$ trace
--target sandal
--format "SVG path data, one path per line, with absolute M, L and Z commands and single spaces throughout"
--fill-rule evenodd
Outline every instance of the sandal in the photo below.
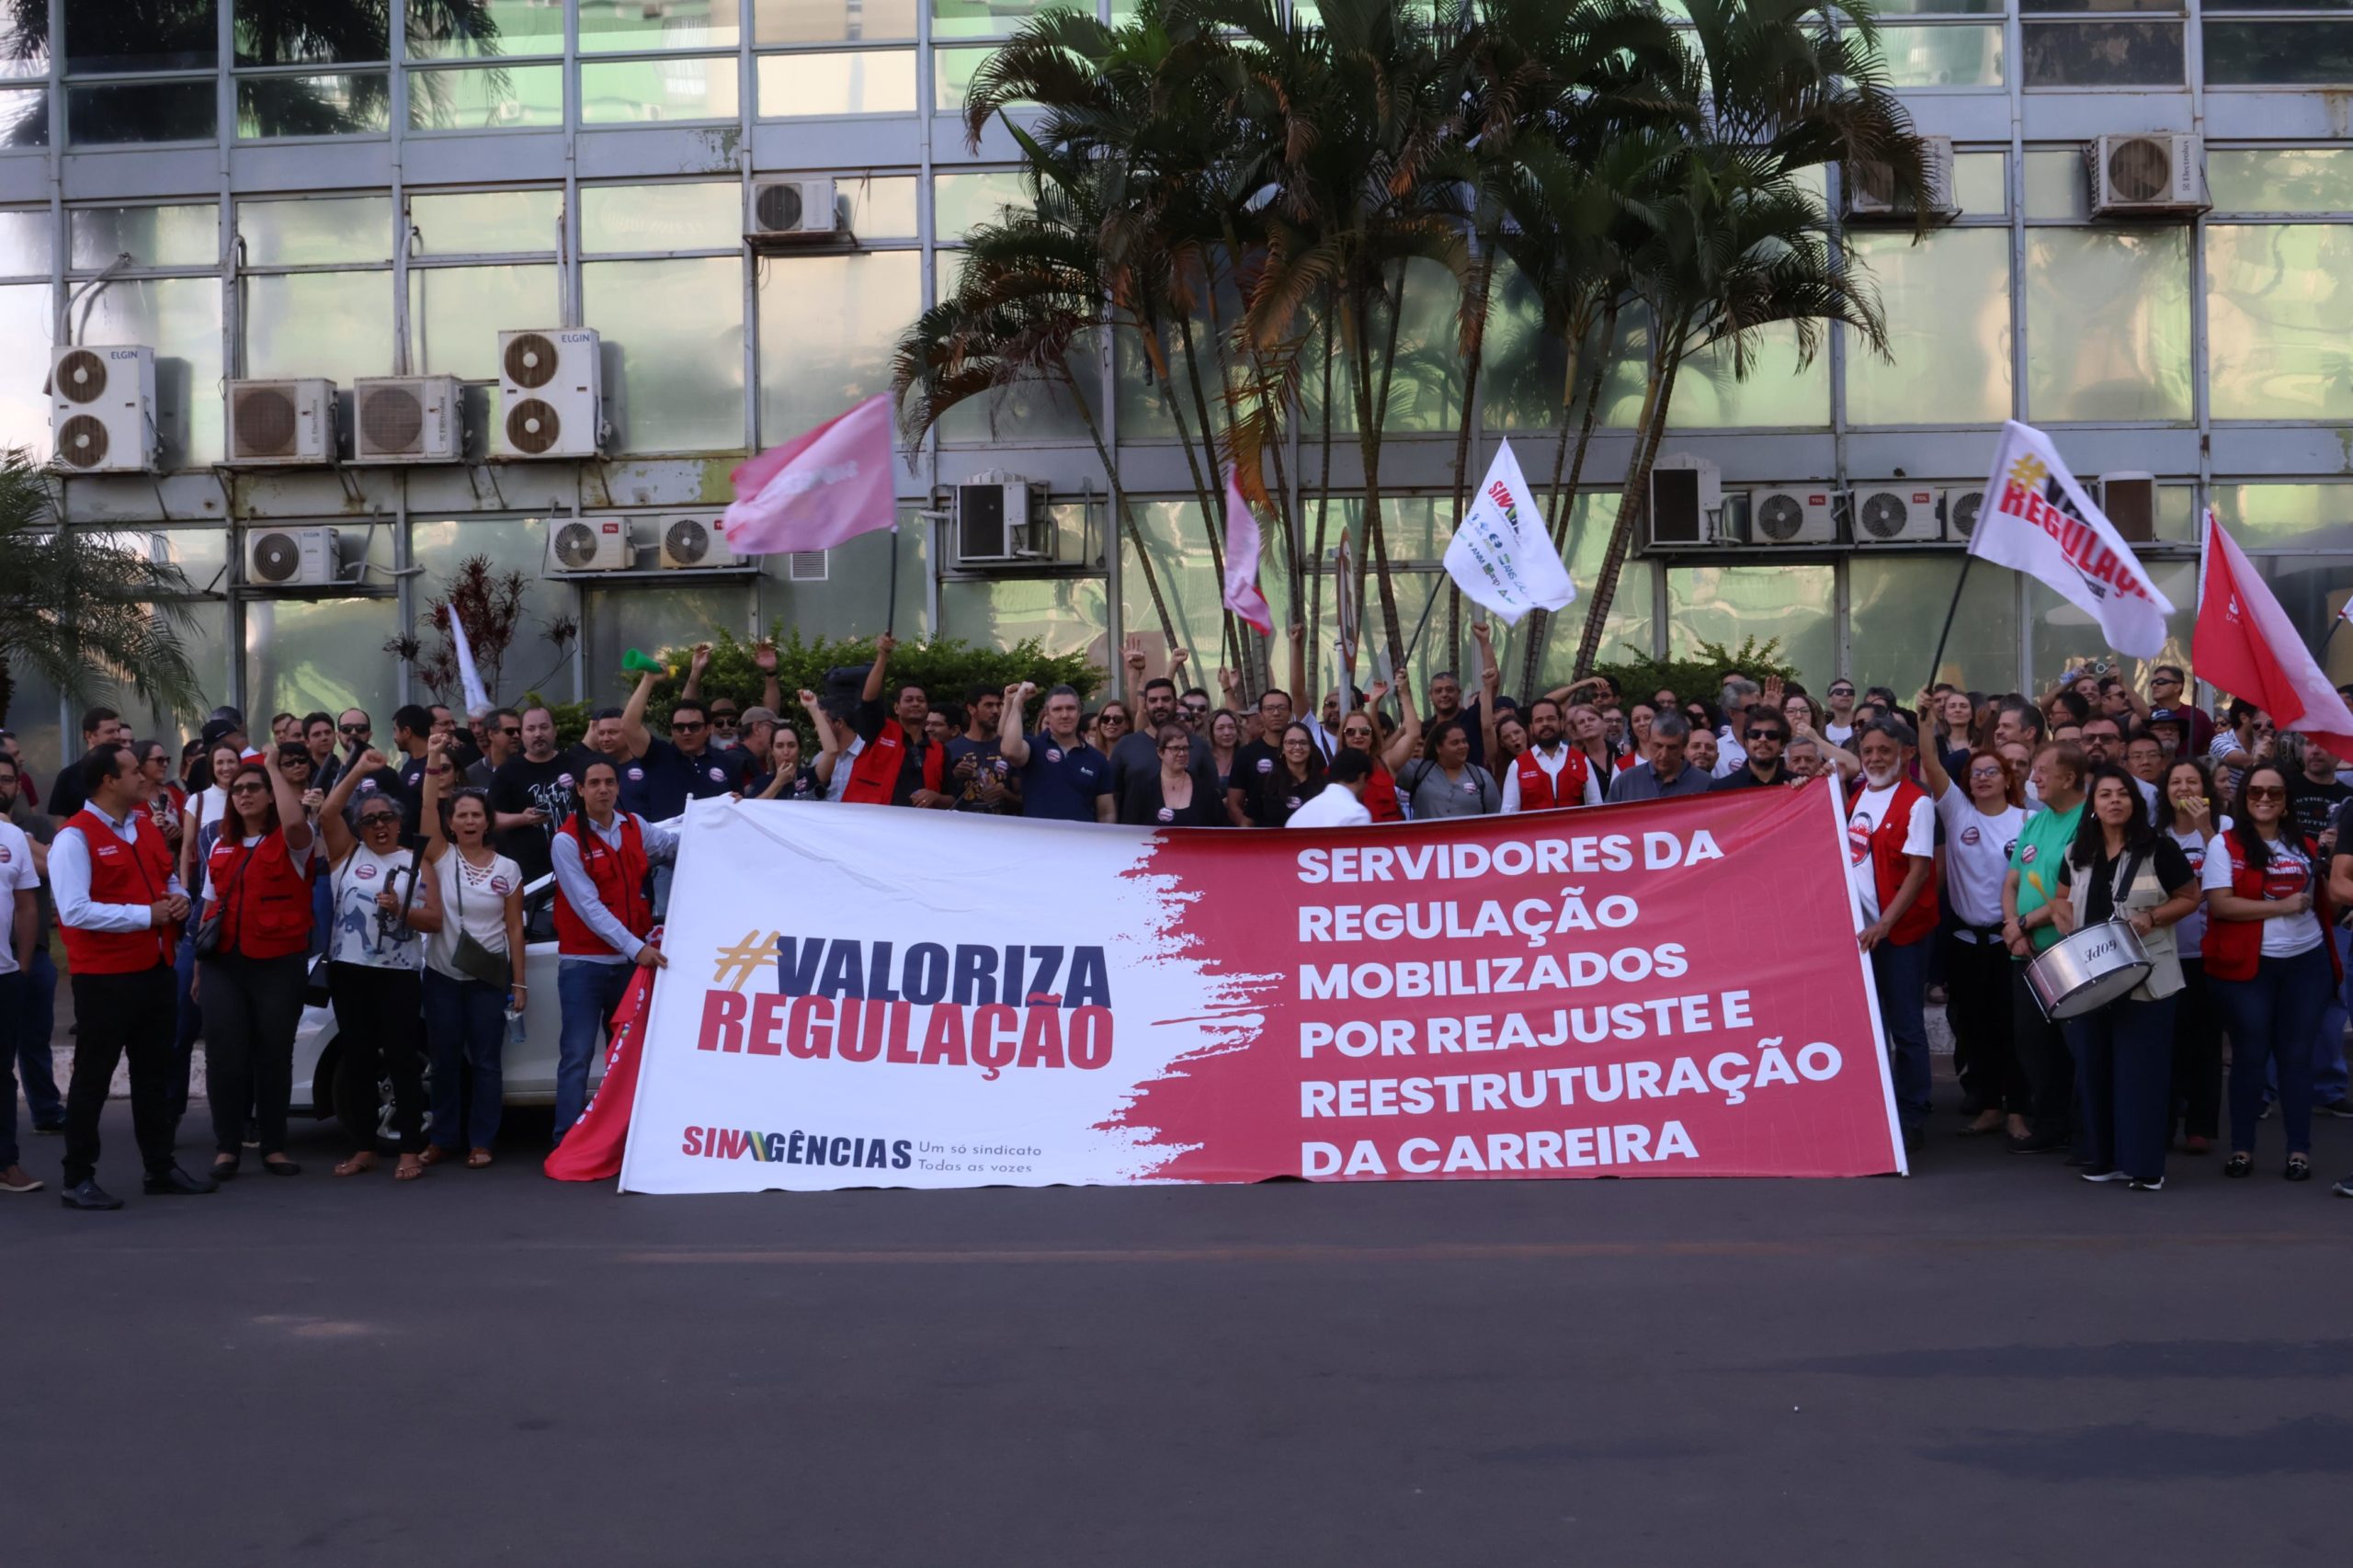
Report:
M 2252 1159 L 2250 1154 L 2244 1153 L 2234 1153 L 2223 1166 L 2224 1176 L 2241 1178 L 2250 1176 L 2252 1168 Z
M 346 1177 L 370 1171 L 376 1167 L 377 1158 L 372 1152 L 363 1151 L 355 1153 L 335 1166 L 334 1175 L 339 1177 Z
M 448 1150 L 438 1144 L 428 1143 L 418 1158 L 422 1165 L 428 1167 L 446 1160 L 455 1158 L 454 1151 Z
M 494 1162 L 492 1152 L 486 1148 L 477 1147 L 470 1152 L 466 1158 L 465 1163 L 468 1167 L 477 1169 L 487 1167 Z
M 2004 1131 L 2005 1116 L 1999 1109 L 1990 1109 L 1982 1112 L 1973 1119 L 1958 1130 L 1958 1135 L 1965 1137 L 1981 1136 Z
M 211 1166 L 209 1175 L 216 1182 L 232 1180 L 237 1176 L 240 1166 L 240 1156 L 232 1154 L 218 1156 Z
M 297 1163 L 281 1155 L 274 1157 L 265 1156 L 262 1168 L 272 1176 L 289 1177 L 301 1175 L 301 1166 Z
M 2288 1158 L 2283 1175 L 2285 1179 L 2293 1182 L 2304 1182 L 2312 1179 L 2312 1172 L 2309 1156 L 2302 1154 L 2291 1154 Z
M 399 1158 L 394 1176 L 395 1181 L 410 1181 L 420 1179 L 425 1173 L 425 1160 L 418 1154 L 403 1153 Z

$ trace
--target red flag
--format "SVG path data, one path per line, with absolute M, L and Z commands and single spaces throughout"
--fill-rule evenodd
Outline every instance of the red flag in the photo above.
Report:
M 649 1009 L 654 970 L 640 967 L 609 1021 L 609 1044 L 607 1070 L 587 1107 L 543 1164 L 544 1175 L 556 1180 L 586 1181 L 615 1179 L 620 1174 L 638 1084 L 644 1022 Z
M 890 397 L 878 394 L 819 426 L 741 464 L 730 474 L 738 497 L 721 517 L 721 529 L 733 553 L 739 556 L 823 550 L 862 533 L 895 526 Z
M 2206 516 L 2200 607 L 2192 650 L 2199 677 L 2234 696 L 2254 703 L 2270 715 L 2278 730 L 2305 733 L 2326 746 L 2340 760 L 2353 761 L 2353 713 L 2328 682 L 2268 586 L 2210 509 Z

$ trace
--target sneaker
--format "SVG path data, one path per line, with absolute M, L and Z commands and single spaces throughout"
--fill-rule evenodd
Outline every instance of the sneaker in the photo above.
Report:
M 2108 1183 L 2129 1182 L 2132 1180 L 2128 1173 L 2115 1169 L 2097 1171 L 2083 1171 L 2078 1179 L 2091 1183 Z
M 2023 1139 L 2014 1138 L 2007 1140 L 2007 1149 L 2014 1153 L 2028 1154 L 2049 1153 L 2067 1147 L 2067 1139 L 2058 1136 L 2029 1136 Z
M 2128 1189 L 2139 1191 L 2161 1191 L 2165 1184 L 2165 1178 L 2160 1176 L 2147 1179 L 2132 1178 L 2128 1183 Z
M 19 1165 L 12 1165 L 5 1170 L 0 1170 L 0 1192 L 21 1195 L 42 1191 L 44 1184 L 41 1180 L 30 1177 Z
M 2349 1176 L 2333 1186 L 2332 1191 L 2337 1196 L 2353 1199 L 2353 1176 Z
M 2262 1106 L 2258 1117 L 2258 1120 L 2269 1120 L 2275 1113 L 2277 1101 L 2266 1100 Z
M 2353 1100 L 2341 1098 L 2325 1104 L 2315 1106 L 2313 1114 L 2346 1119 L 2353 1119 Z

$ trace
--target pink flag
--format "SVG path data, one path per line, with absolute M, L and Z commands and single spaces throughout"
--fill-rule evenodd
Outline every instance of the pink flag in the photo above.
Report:
M 2200 678 L 2268 712 L 2279 731 L 2306 733 L 2341 760 L 2353 759 L 2353 714 L 2326 679 L 2267 585 L 2210 510 L 2207 514 L 2200 599 L 2192 652 Z
M 823 550 L 868 531 L 894 527 L 896 515 L 892 478 L 892 406 L 890 397 L 878 394 L 819 426 L 739 465 L 731 474 L 737 498 L 722 516 L 719 525 L 732 552 L 739 556 Z
M 1272 635 L 1271 609 L 1256 584 L 1261 550 L 1260 528 L 1238 483 L 1238 471 L 1230 468 L 1224 498 L 1226 536 L 1223 604 L 1263 635 Z

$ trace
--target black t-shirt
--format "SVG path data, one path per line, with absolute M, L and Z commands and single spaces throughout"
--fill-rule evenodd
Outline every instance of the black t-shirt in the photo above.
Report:
M 983 741 L 958 735 L 946 744 L 943 788 L 954 797 L 953 810 L 982 814 L 1019 814 L 1017 774 L 1003 760 L 1000 739 L 993 735 Z M 994 805 L 981 798 L 982 785 L 991 777 L 1005 788 Z M 960 777 L 959 770 L 967 756 L 976 759 L 970 776 Z
M 651 737 L 645 754 L 620 764 L 620 807 L 656 823 L 683 813 L 688 801 L 741 791 L 749 756 L 744 750 L 721 751 L 709 748 L 691 757 L 664 737 Z
M 574 809 L 581 760 L 571 754 L 560 754 L 538 763 L 521 755 L 512 757 L 496 770 L 489 792 L 493 813 L 518 814 L 537 808 L 546 818 L 540 825 L 524 825 L 499 831 L 494 837 L 499 852 L 515 860 L 528 881 L 533 881 L 551 871 L 551 842 L 561 823 Z
M 66 765 L 58 774 L 41 808 L 61 822 L 77 813 L 87 801 L 82 786 L 87 755 L 86 751 L 82 757 Z
M 1122 824 L 1150 827 L 1232 825 L 1222 801 L 1209 787 L 1210 775 L 1204 769 L 1192 768 L 1193 789 L 1190 802 L 1180 809 L 1167 805 L 1162 778 L 1156 767 L 1151 773 L 1131 775 L 1121 795 L 1118 819 Z
M 2353 790 L 2333 777 L 2325 782 L 2314 782 L 2300 776 L 2289 780 L 2289 812 L 2299 831 L 2307 838 L 2317 841 L 2347 801 L 2353 801 Z
M 2084 874 L 2089 877 L 2084 919 L 2086 925 L 2104 923 L 2116 917 L 2114 899 L 2117 862 L 2102 853 Z M 2159 835 L 2152 846 L 2156 879 L 2160 886 L 2169 892 L 2198 879 L 2180 846 L 2167 835 Z M 2071 887 L 2075 871 L 2072 856 L 2062 864 L 2059 881 L 2063 888 Z
M 397 780 L 403 798 L 404 831 L 414 834 L 419 831 L 423 782 L 428 758 L 421 756 L 415 757 L 404 757 L 397 767 Z
M 1270 781 L 1285 766 L 1279 747 L 1262 740 L 1250 742 L 1239 747 L 1235 754 L 1229 787 L 1244 791 L 1246 805 L 1255 801 L 1263 785 Z
M 802 765 L 774 796 L 775 800 L 801 801 L 823 801 L 825 797 L 824 787 L 817 781 L 813 765 Z M 743 791 L 746 798 L 758 797 L 766 791 L 776 776 L 771 773 L 755 776 L 745 780 Z

